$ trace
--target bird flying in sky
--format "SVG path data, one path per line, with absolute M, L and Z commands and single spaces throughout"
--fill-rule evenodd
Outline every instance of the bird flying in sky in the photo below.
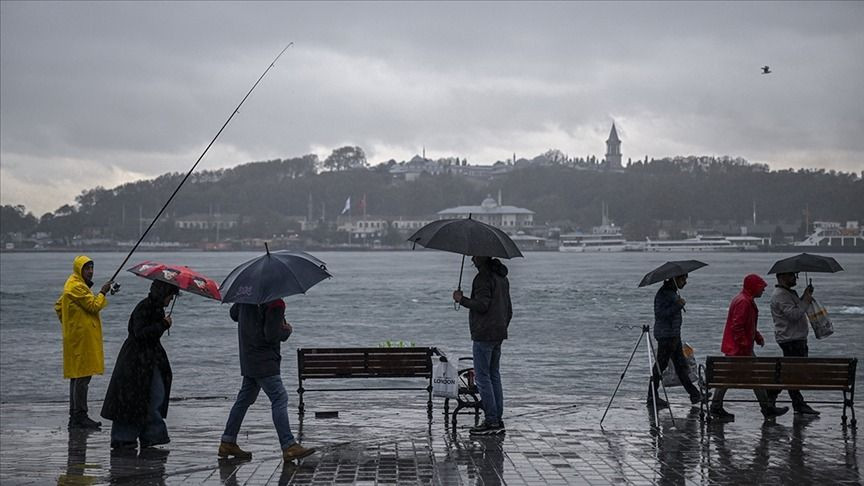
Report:
M 766 65 L 761 68 L 762 70 L 762 74 L 769 74 L 773 71 L 771 71 L 769 66 L 767 65 Z

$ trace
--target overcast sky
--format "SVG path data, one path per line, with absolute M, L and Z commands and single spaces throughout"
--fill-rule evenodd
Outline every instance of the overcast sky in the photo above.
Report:
M 0 198 L 3 204 L 24 204 L 38 215 L 72 201 L 82 190 L 188 169 L 258 76 L 287 42 L 295 42 L 265 78 L 199 166 L 208 169 L 312 153 L 325 157 L 333 148 L 348 144 L 362 146 L 371 163 L 407 159 L 425 149 L 428 157 L 460 156 L 477 165 L 517 156 L 532 157 L 554 147 L 572 156 L 603 155 L 611 122 L 616 121 L 625 160 L 690 154 L 739 156 L 778 168 L 818 167 L 859 172 L 864 163 L 864 2 L 826 3 L 473 3 L 242 3 L 0 2 Z M 774 73 L 759 74 L 765 63 Z

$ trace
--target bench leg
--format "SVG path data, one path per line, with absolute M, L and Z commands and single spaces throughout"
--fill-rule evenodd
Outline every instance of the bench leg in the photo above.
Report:
M 299 416 L 303 416 L 305 411 L 305 407 L 303 397 L 304 389 L 301 385 L 298 389 L 299 399 L 298 410 Z
M 428 421 L 431 426 L 433 419 L 433 412 L 432 391 L 432 387 L 431 385 L 427 388 L 428 396 L 427 409 Z

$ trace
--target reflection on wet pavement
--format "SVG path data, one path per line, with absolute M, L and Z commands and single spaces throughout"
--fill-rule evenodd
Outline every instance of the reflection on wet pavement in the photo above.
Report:
M 230 401 L 208 400 L 174 403 L 168 420 L 172 441 L 168 447 L 111 453 L 108 429 L 92 432 L 65 430 L 64 404 L 1 404 L 0 483 L 7 484 L 51 484 L 70 485 L 103 484 L 216 484 L 235 485 L 268 484 L 534 484 L 862 484 L 856 431 L 840 426 L 840 408 L 825 407 L 820 418 L 785 416 L 772 423 L 763 423 L 757 408 L 738 405 L 735 422 L 701 424 L 697 410 L 683 405 L 674 406 L 675 426 L 665 413 L 654 428 L 650 412 L 636 400 L 621 400 L 609 413 L 602 429 L 598 425 L 604 406 L 580 406 L 564 403 L 548 403 L 508 409 L 506 435 L 472 438 L 466 433 L 473 420 L 466 420 L 452 431 L 439 410 L 431 429 L 426 424 L 424 403 L 400 403 L 396 410 L 377 404 L 329 401 L 326 409 L 340 411 L 338 419 L 317 419 L 308 411 L 302 426 L 295 415 L 292 424 L 305 445 L 317 447 L 320 451 L 297 464 L 282 463 L 267 407 L 252 407 L 238 441 L 255 455 L 252 460 L 218 459 L 215 453 Z

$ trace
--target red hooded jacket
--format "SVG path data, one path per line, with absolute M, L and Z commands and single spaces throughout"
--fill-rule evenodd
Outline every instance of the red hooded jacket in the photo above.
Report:
M 757 330 L 758 310 L 753 297 L 761 292 L 768 285 L 762 278 L 754 274 L 750 274 L 745 277 L 742 291 L 731 301 L 724 330 L 721 351 L 727 356 L 753 356 L 754 342 L 763 343 L 763 338 Z

